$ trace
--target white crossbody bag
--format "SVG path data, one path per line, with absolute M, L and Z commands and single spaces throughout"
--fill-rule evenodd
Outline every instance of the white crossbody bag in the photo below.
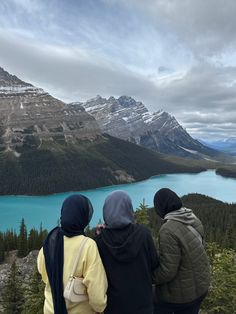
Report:
M 75 303 L 79 303 L 88 300 L 88 297 L 85 285 L 83 283 L 83 278 L 75 276 L 76 269 L 81 255 L 83 249 L 85 244 L 88 239 L 87 237 L 84 237 L 80 246 L 79 249 L 78 255 L 75 262 L 68 282 L 64 290 L 64 298 L 70 301 Z

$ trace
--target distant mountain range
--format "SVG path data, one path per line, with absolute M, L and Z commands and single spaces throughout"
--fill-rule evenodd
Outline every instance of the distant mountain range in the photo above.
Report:
M 159 111 L 152 113 L 150 113 L 143 103 L 126 96 L 122 96 L 118 98 L 111 97 L 107 99 L 100 96 L 98 96 L 84 103 L 78 103 L 78 105 L 82 105 L 86 110 L 90 114 L 94 117 L 99 124 L 103 132 L 119 138 L 125 140 L 132 142 L 152 150 L 162 153 L 195 159 L 213 159 L 219 155 L 219 152 L 211 148 L 192 138 L 183 127 L 179 124 L 175 118 L 165 111 Z
M 66 104 L 50 95 L 43 90 L 23 81 L 0 68 L 0 175 L 1 179 L 0 194 L 45 194 L 65 191 L 82 190 L 95 187 L 130 182 L 143 179 L 157 174 L 179 172 L 197 172 L 204 169 L 180 158 L 166 156 L 147 149 L 132 143 L 104 134 L 95 118 L 85 111 L 80 104 Z M 128 100 L 126 96 L 123 100 L 123 107 Z M 114 105 L 114 114 L 118 113 Z
M 227 138 L 223 140 L 212 141 L 208 140 L 201 140 L 202 143 L 214 149 L 216 149 L 225 153 L 229 154 L 233 156 L 236 156 L 236 138 L 234 137 L 232 138 Z

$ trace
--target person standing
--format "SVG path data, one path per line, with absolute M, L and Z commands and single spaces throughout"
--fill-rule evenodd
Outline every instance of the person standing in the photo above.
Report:
M 40 250 L 37 261 L 39 271 L 45 284 L 45 291 L 44 314 L 91 314 L 103 312 L 106 305 L 107 295 L 106 297 L 107 284 L 107 280 L 105 272 L 95 241 L 89 238 L 85 239 L 84 232 L 85 227 L 89 224 L 93 213 L 93 208 L 88 198 L 82 195 L 70 195 L 63 203 L 61 211 L 61 227 L 54 228 L 48 235 L 42 249 Z M 83 283 L 87 292 L 88 299 L 83 302 L 79 303 L 72 302 L 64 298 L 63 293 L 68 282 L 79 251 L 81 253 L 74 276 L 83 278 Z M 80 247 L 83 242 L 83 248 L 81 252 Z
M 191 209 L 183 207 L 182 202 L 175 192 L 167 188 L 163 188 L 156 192 L 154 199 L 154 207 L 157 213 L 164 221 L 159 234 L 159 243 L 160 265 L 155 272 L 156 288 L 156 301 L 154 314 L 198 314 L 200 306 L 207 293 L 210 282 L 210 271 L 208 258 L 203 243 L 204 230 L 201 222 L 194 214 Z
M 107 305 L 104 314 L 153 314 L 152 286 L 152 275 L 155 269 L 158 265 L 158 259 L 156 250 L 150 233 L 145 227 L 134 223 L 134 215 L 132 203 L 130 197 L 126 192 L 117 190 L 111 193 L 106 199 L 103 208 L 103 216 L 105 223 L 105 227 L 95 239 L 97 243 L 100 255 L 104 265 L 108 280 Z

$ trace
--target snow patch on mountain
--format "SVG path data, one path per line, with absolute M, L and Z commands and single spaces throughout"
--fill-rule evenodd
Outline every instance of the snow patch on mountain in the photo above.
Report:
M 82 105 L 88 113 L 95 117 L 104 133 L 126 140 L 134 142 L 137 144 L 159 152 L 164 153 L 187 157 L 196 158 L 200 158 L 198 153 L 209 155 L 207 154 L 214 154 L 213 151 L 191 137 L 182 127 L 175 118 L 165 111 L 161 110 L 151 113 L 143 103 L 135 100 L 131 97 L 123 96 L 116 98 L 112 96 L 107 99 L 100 96 L 97 96 L 82 104 Z

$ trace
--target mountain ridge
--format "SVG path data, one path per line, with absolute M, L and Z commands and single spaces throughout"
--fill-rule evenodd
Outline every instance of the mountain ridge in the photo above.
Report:
M 236 138 L 234 137 L 230 137 L 232 138 L 226 138 L 222 140 L 199 140 L 204 144 L 205 142 L 205 144 L 214 149 L 216 149 L 230 155 L 235 156 L 236 156 Z
M 205 155 L 209 158 L 217 156 L 220 153 L 204 145 L 197 140 L 192 138 L 182 126 L 178 122 L 175 117 L 162 110 L 157 111 L 153 113 L 149 112 L 145 105 L 141 102 L 134 99 L 128 96 L 121 96 L 118 98 L 111 96 L 106 99 L 99 96 L 99 95 L 81 104 L 88 113 L 95 117 L 102 131 L 116 137 L 133 142 L 137 144 L 162 153 L 197 159 L 204 159 Z
M 60 192 L 81 190 L 103 186 L 138 181 L 161 173 L 180 172 L 198 172 L 206 169 L 201 166 L 193 164 L 186 165 L 186 161 L 173 158 L 162 155 L 128 142 L 103 134 L 95 118 L 88 114 L 80 104 L 66 104 L 40 89 L 13 76 L 0 68 L 0 87 L 2 91 L 0 95 L 0 174 L 2 181 L 0 188 L 0 195 L 15 194 L 35 194 L 39 195 Z
M 93 140 L 102 135 L 99 126 L 93 117 L 87 114 L 81 106 L 70 106 L 53 97 L 43 90 L 32 85 L 24 82 L 0 68 L 0 114 L 1 118 L 0 123 L 0 151 L 13 150 L 17 153 L 21 153 L 22 147 L 34 149 L 41 146 L 43 140 L 51 142 L 55 141 L 74 142 L 78 139 L 89 139 Z

